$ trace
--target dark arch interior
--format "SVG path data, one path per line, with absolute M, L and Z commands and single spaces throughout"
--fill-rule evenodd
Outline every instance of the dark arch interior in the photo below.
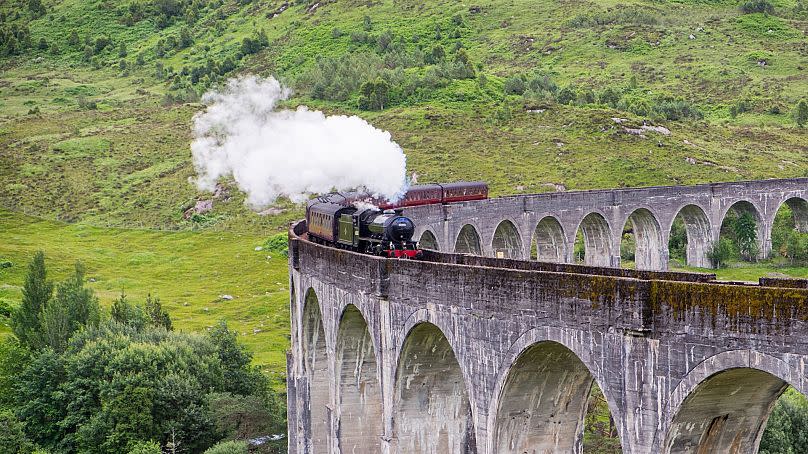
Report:
M 440 250 L 437 239 L 431 231 L 427 230 L 422 233 L 422 234 L 419 240 L 419 247 L 422 249 L 428 249 L 438 251 Z
M 671 227 L 669 238 L 669 245 L 670 260 L 693 267 L 710 268 L 712 265 L 708 255 L 712 241 L 712 234 L 709 220 L 703 210 L 695 205 L 687 205 L 678 212 Z
M 328 418 L 329 390 L 328 369 L 325 337 L 319 303 L 314 290 L 308 290 L 306 297 L 303 315 L 303 348 L 305 372 L 309 382 L 309 408 L 310 416 L 309 420 L 310 426 L 306 428 L 310 433 L 312 453 L 329 453 L 328 444 L 329 422 Z
M 655 216 L 648 209 L 637 209 L 629 216 L 623 229 L 621 241 L 621 265 L 625 267 L 631 267 L 641 270 L 667 270 L 667 257 L 664 250 L 662 230 Z
M 464 379 L 454 353 L 447 339 L 437 327 L 428 323 L 421 323 L 410 331 L 401 350 L 396 378 L 395 403 L 395 431 L 397 453 L 441 453 L 456 454 L 476 452 L 476 446 L 473 422 Z
M 374 348 L 367 324 L 358 309 L 353 306 L 348 306 L 341 319 L 337 344 L 337 357 L 339 408 L 339 423 L 338 436 L 340 451 L 347 453 L 381 453 L 381 439 L 383 435 L 383 414 L 381 393 L 377 375 L 378 371 Z
M 604 405 L 608 414 L 608 404 L 590 401 L 590 392 L 594 396 L 600 395 L 590 372 L 574 353 L 562 345 L 554 342 L 541 342 L 530 347 L 522 353 L 509 370 L 500 398 L 495 427 L 495 452 L 582 452 L 584 441 L 584 430 L 589 401 L 601 413 Z M 603 432 L 593 433 L 593 437 L 601 436 L 591 444 L 597 444 L 602 453 L 605 444 L 614 445 L 616 434 L 610 426 Z M 610 441 L 603 441 L 610 435 L 614 435 Z
M 757 452 L 758 446 L 765 424 L 773 405 L 787 387 L 786 382 L 766 372 L 749 368 L 735 368 L 710 376 L 685 398 L 671 424 L 665 443 L 665 453 L 704 453 Z
M 607 222 L 603 216 L 597 213 L 590 213 L 582 220 L 576 233 L 576 237 L 574 249 L 574 258 L 576 262 L 581 262 L 590 266 L 611 266 L 612 247 L 611 246 L 612 242 L 611 231 Z
M 514 224 L 507 220 L 503 220 L 496 228 L 492 241 L 492 250 L 495 257 L 502 258 L 513 258 L 517 259 L 522 258 L 522 241 L 518 231 Z
M 462 254 L 482 255 L 482 250 L 480 237 L 475 228 L 472 225 L 468 224 L 461 228 L 455 244 L 455 252 Z
M 554 218 L 549 216 L 542 219 L 537 225 L 534 231 L 531 246 L 531 259 L 540 261 L 560 263 L 564 262 L 566 257 L 566 239 L 562 228 L 559 222 Z

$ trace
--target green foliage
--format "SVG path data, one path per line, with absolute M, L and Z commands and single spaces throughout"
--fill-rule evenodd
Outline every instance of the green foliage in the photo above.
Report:
M 522 95 L 525 91 L 527 87 L 525 82 L 523 78 L 518 76 L 514 76 L 507 79 L 504 85 L 504 90 L 505 94 Z
M 737 241 L 739 251 L 744 259 L 748 261 L 755 261 L 758 255 L 757 236 L 757 222 L 753 214 L 749 212 L 743 212 L 738 218 L 734 225 L 735 237 Z
M 223 441 L 208 449 L 203 454 L 247 454 L 248 452 L 247 445 L 246 441 Z
M 280 232 L 268 238 L 264 244 L 262 249 L 275 253 L 281 254 L 284 256 L 288 256 L 288 234 L 285 232 Z
M 24 426 L 22 421 L 18 420 L 15 414 L 7 409 L 0 412 L 0 452 L 8 454 L 27 454 L 33 451 L 33 445 L 24 433 Z
M 359 108 L 365 110 L 383 110 L 389 98 L 390 85 L 385 80 L 378 76 L 374 81 L 365 81 L 360 87 Z
M 671 260 L 677 260 L 683 263 L 686 261 L 687 247 L 687 232 L 685 224 L 681 217 L 677 216 L 672 225 L 669 240 L 669 256 Z
M 759 447 L 759 454 L 804 454 L 808 452 L 808 412 L 808 399 L 790 387 L 776 403 L 768 420 Z
M 45 257 L 43 251 L 37 252 L 29 265 L 23 289 L 22 303 L 12 317 L 12 329 L 20 344 L 28 348 L 34 349 L 42 347 L 40 335 L 41 330 L 40 317 L 42 312 L 48 305 L 53 293 L 53 285 L 47 278 L 47 271 L 45 265 Z
M 808 102 L 802 98 L 797 104 L 795 108 L 793 113 L 794 119 L 798 126 L 803 127 L 808 121 Z
M 29 356 L 29 352 L 13 339 L 7 338 L 0 341 L 0 411 L 4 410 L 13 409 L 15 405 L 15 396 L 14 391 L 17 379 L 27 363 Z
M 707 257 L 715 268 L 723 268 L 727 266 L 727 262 L 734 256 L 734 247 L 732 241 L 727 238 L 720 238 L 717 243 L 713 243 L 707 253 Z
M 740 5 L 740 10 L 745 14 L 761 13 L 770 14 L 774 14 L 774 6 L 767 0 L 750 0 Z
M 84 328 L 96 326 L 100 320 L 100 309 L 97 298 L 92 290 L 84 286 L 84 266 L 77 262 L 73 275 L 57 286 L 55 298 L 42 308 L 40 318 L 41 331 L 39 345 L 61 352 L 66 349 L 68 341 L 75 333 Z
M 159 443 L 152 441 L 148 441 L 146 442 L 137 442 L 133 443 L 131 448 L 129 448 L 128 454 L 163 454 Z
M 804 233 L 793 230 L 787 234 L 784 244 L 785 248 L 785 252 L 784 256 L 787 257 L 792 265 L 808 263 L 808 233 Z

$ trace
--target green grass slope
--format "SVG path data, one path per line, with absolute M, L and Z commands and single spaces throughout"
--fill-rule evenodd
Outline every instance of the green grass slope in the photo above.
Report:
M 14 266 L 0 270 L 0 299 L 19 301 L 28 263 L 38 249 L 45 251 L 50 280 L 65 279 L 78 259 L 86 266 L 89 287 L 95 291 L 103 306 L 108 306 L 124 290 L 130 301 L 142 304 L 148 293 L 159 297 L 171 315 L 176 329 L 198 331 L 207 329 L 222 318 L 241 334 L 240 339 L 254 354 L 255 363 L 261 366 L 275 379 L 285 376 L 285 352 L 288 347 L 288 292 L 287 259 L 281 252 L 254 249 L 266 240 L 256 235 L 221 232 L 160 232 L 151 230 L 104 228 L 42 220 L 0 209 L 0 261 L 10 261 Z M 226 295 L 233 296 L 232 300 L 222 299 Z M 9 332 L 10 328 L 4 325 L 3 331 Z
M 431 2 L 405 1 L 288 3 L 277 1 L 44 1 L 45 14 L 36 18 L 20 0 L 1 6 L 3 31 L 26 28 L 28 47 L 0 59 L 0 205 L 51 219 L 88 221 L 96 225 L 276 231 L 301 212 L 283 203 L 273 215 L 257 217 L 244 208 L 239 193 L 215 202 L 213 212 L 186 220 L 182 213 L 199 199 L 212 198 L 191 186 L 190 129 L 199 94 L 229 78 L 247 72 L 278 76 L 297 90 L 288 105 L 303 103 L 332 112 L 356 113 L 392 133 L 408 154 L 408 167 L 423 180 L 486 179 L 496 194 L 576 189 L 799 176 L 808 175 L 808 133 L 794 124 L 792 109 L 808 91 L 808 20 L 804 4 L 790 0 L 775 1 L 771 13 L 744 13 L 736 2 L 579 1 Z M 361 111 L 360 84 L 380 77 L 391 86 L 384 110 Z M 628 134 L 625 129 L 646 123 L 662 125 L 672 133 Z M 522 76 L 526 93 L 513 85 Z

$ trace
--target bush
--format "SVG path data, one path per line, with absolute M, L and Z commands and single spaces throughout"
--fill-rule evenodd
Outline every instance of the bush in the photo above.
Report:
M 205 454 L 248 454 L 248 447 L 246 441 L 223 441 L 210 448 L 203 453 Z
M 129 449 L 128 454 L 162 454 L 161 448 L 159 444 L 153 441 L 141 442 L 143 441 L 133 443 L 131 448 Z
M 526 90 L 526 86 L 525 81 L 522 77 L 518 76 L 514 76 L 507 79 L 504 85 L 504 91 L 506 95 L 522 95 Z
M 721 238 L 717 243 L 713 243 L 708 252 L 707 256 L 714 268 L 724 268 L 727 266 L 727 262 L 734 254 L 734 247 L 730 239 L 725 238 Z
M 793 115 L 796 123 L 802 128 L 808 122 L 808 102 L 805 100 L 800 100 L 796 106 Z
M 740 8 L 741 12 L 745 14 L 763 13 L 768 14 L 774 14 L 774 6 L 767 0 L 750 0 L 741 5 Z
M 274 235 L 269 238 L 264 244 L 263 249 L 275 253 L 279 253 L 288 256 L 288 233 L 282 232 Z

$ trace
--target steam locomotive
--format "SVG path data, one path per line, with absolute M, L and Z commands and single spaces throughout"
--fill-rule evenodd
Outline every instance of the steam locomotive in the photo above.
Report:
M 402 199 L 395 203 L 384 200 L 374 199 L 368 194 L 359 192 L 333 193 L 315 198 L 308 203 L 306 213 L 309 239 L 318 243 L 365 253 L 395 258 L 418 258 L 421 254 L 416 243 L 412 239 L 415 229 L 413 221 L 402 214 L 404 207 L 436 203 L 444 203 L 488 198 L 488 186 L 481 182 L 462 183 L 419 185 L 411 186 Z

